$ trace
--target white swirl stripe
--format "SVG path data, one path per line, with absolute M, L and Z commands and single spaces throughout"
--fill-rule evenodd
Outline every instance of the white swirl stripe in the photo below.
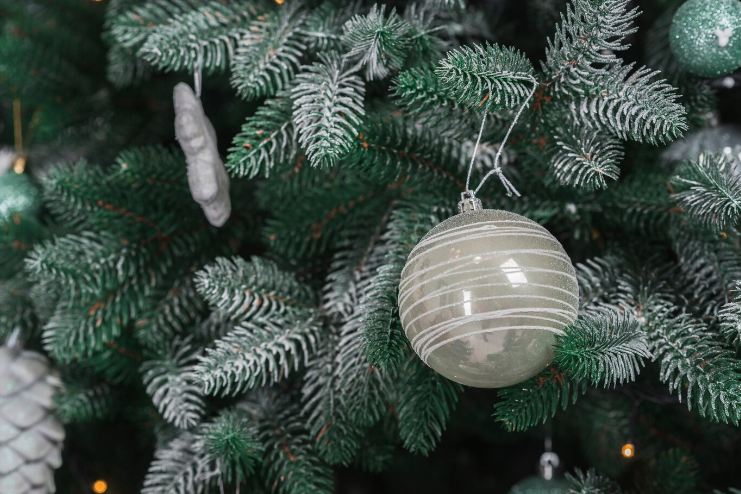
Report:
M 559 335 L 576 319 L 579 299 L 576 276 L 570 259 L 557 240 L 545 228 L 525 218 L 506 212 L 485 210 L 472 213 L 464 213 L 444 222 L 429 233 L 412 249 L 402 274 L 399 290 L 399 310 L 402 324 L 414 350 L 426 362 L 435 351 L 452 343 L 480 335 L 521 330 L 534 330 Z M 466 344 L 486 344 L 486 340 L 475 339 Z M 518 331 L 511 338 L 521 338 L 524 332 Z M 499 339 L 497 345 L 508 344 Z

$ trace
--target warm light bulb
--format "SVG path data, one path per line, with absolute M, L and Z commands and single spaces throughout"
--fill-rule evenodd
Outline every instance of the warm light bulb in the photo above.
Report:
M 278 4 L 283 4 L 285 0 L 276 0 L 274 1 Z
M 635 452 L 635 448 L 633 444 L 629 443 L 626 444 L 622 446 L 622 455 L 626 458 L 630 458 L 634 456 Z
M 97 494 L 102 494 L 106 492 L 108 486 L 106 481 L 102 480 L 98 480 L 93 483 L 92 488 L 93 492 Z

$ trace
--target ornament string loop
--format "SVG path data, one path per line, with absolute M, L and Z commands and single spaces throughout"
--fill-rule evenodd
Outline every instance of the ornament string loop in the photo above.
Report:
M 488 178 L 495 174 L 498 176 L 505 189 L 508 196 L 520 196 L 520 194 L 514 186 L 504 175 L 499 162 L 504 147 L 520 116 L 531 100 L 537 88 L 538 82 L 532 75 L 521 79 L 523 79 L 534 84 L 527 97 L 517 112 L 505 135 L 497 151 L 492 169 L 485 175 L 475 190 L 470 191 L 470 181 L 476 157 L 488 114 L 488 110 L 484 112 L 482 121 L 469 166 L 466 182 L 466 193 L 469 193 L 472 197 L 476 195 Z

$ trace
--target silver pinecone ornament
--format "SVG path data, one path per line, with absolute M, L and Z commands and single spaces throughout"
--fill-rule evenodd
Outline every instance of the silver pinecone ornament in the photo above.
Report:
M 63 427 L 53 414 L 53 396 L 59 381 L 51 371 L 48 360 L 40 353 L 3 345 L 0 349 L 0 494 L 45 494 L 55 492 L 54 469 L 61 465 L 61 451 L 65 432 Z

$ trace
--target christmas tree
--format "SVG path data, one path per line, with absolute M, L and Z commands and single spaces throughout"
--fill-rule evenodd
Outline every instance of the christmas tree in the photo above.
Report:
M 738 126 L 741 10 L 736 0 L 653 0 L 634 7 L 628 0 L 394 0 L 384 4 L 361 0 L 0 0 L 0 339 L 0 493 L 34 492 L 184 494 L 238 492 L 294 494 L 343 492 L 739 493 L 737 457 L 741 449 L 741 130 Z M 438 271 L 433 262 L 412 265 L 413 256 L 444 235 L 436 225 L 483 209 L 497 210 L 503 239 L 484 244 L 503 283 L 477 282 L 481 300 L 462 288 L 485 278 L 480 269 Z M 421 271 L 437 272 L 438 291 L 419 297 L 411 281 Z M 456 374 L 465 369 L 487 379 L 481 390 Z M 561 264 L 522 265 L 537 255 L 561 258 Z M 529 309 L 498 301 L 520 297 Z M 552 246 L 529 249 L 530 237 Z M 481 235 L 458 236 L 465 247 Z M 483 334 L 472 344 L 471 323 Z

